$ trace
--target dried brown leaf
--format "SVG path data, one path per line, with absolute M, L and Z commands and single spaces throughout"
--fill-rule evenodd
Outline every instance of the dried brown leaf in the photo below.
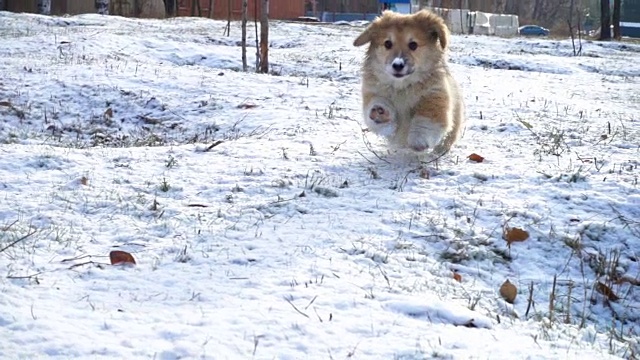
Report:
M 106 109 L 104 113 L 104 116 L 108 118 L 112 118 L 113 116 L 113 111 L 111 107 L 110 107 Z
M 472 154 L 468 156 L 468 159 L 472 161 L 477 162 L 479 163 L 484 161 L 484 157 L 481 156 L 481 155 L 474 153 L 472 153 Z
M 461 282 L 462 282 L 462 278 L 460 274 L 458 273 L 453 273 L 453 277 L 456 281 Z
M 111 264 L 114 265 L 125 263 L 130 264 L 136 264 L 135 260 L 131 254 L 127 252 L 118 250 L 114 250 L 109 253 Z
M 503 234 L 503 239 L 507 241 L 510 244 L 514 242 L 521 242 L 527 240 L 529 237 L 529 233 L 526 231 L 519 228 L 505 228 Z
M 501 286 L 499 290 L 501 296 L 509 303 L 513 304 L 517 295 L 517 289 L 515 285 L 514 285 L 507 279 Z
M 599 281 L 596 285 L 596 291 L 605 296 L 609 300 L 614 302 L 620 299 L 613 291 L 610 287 Z

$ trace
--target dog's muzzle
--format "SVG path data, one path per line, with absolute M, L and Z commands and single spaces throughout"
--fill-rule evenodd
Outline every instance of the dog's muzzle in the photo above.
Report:
M 402 57 L 396 57 L 391 64 L 391 72 L 393 76 L 397 78 L 401 78 L 407 75 L 409 75 L 410 71 L 409 73 L 406 62 Z

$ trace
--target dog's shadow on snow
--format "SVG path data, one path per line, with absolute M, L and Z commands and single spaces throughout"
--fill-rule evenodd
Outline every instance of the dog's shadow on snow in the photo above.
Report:
M 366 134 L 362 134 L 365 148 L 357 151 L 360 158 L 358 164 L 369 172 L 372 178 L 377 179 L 385 179 L 394 181 L 396 190 L 402 190 L 403 185 L 410 179 L 417 178 L 428 179 L 433 176 L 438 176 L 449 172 L 443 171 L 456 163 L 456 155 L 449 153 L 428 152 L 424 153 L 417 153 L 410 150 L 394 148 L 381 139 L 370 142 Z

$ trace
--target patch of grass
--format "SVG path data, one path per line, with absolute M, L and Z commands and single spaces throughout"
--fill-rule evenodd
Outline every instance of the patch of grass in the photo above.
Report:
M 159 186 L 159 190 L 163 192 L 168 192 L 171 188 L 171 186 L 168 182 L 164 176 L 163 179 Z
M 170 169 L 177 166 L 178 164 L 178 162 L 176 158 L 171 155 L 170 154 L 165 162 L 165 167 L 169 169 Z

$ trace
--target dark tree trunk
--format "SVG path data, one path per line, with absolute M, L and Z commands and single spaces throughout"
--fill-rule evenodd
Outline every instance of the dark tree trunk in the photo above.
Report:
M 176 0 L 164 0 L 165 6 L 166 15 L 167 17 L 171 17 L 176 16 Z
M 613 23 L 613 35 L 614 39 L 619 40 L 621 39 L 620 23 L 621 11 L 621 0 L 613 0 L 614 2 L 613 17 L 612 15 Z
M 51 11 L 51 0 L 38 0 L 37 2 L 37 6 L 38 14 L 46 15 L 50 15 Z
M 600 0 L 601 10 L 601 29 L 600 40 L 611 40 L 611 23 L 610 4 L 610 0 Z
M 261 26 L 260 39 L 260 46 L 261 50 L 260 55 L 260 73 L 268 73 L 269 69 L 268 54 L 269 42 L 268 37 L 269 39 L 269 0 L 262 0 L 261 16 L 260 21 Z
M 109 0 L 95 0 L 94 4 L 96 9 L 96 12 L 101 15 L 109 15 Z
M 247 59 L 246 53 L 247 53 L 246 45 L 247 31 L 247 20 L 248 4 L 248 0 L 242 0 L 242 16 L 241 35 L 242 57 L 243 72 L 245 72 L 248 70 Z
M 230 29 L 232 13 L 231 8 L 232 4 L 232 0 L 228 0 L 228 6 L 227 23 L 225 29 L 226 36 L 230 36 Z

